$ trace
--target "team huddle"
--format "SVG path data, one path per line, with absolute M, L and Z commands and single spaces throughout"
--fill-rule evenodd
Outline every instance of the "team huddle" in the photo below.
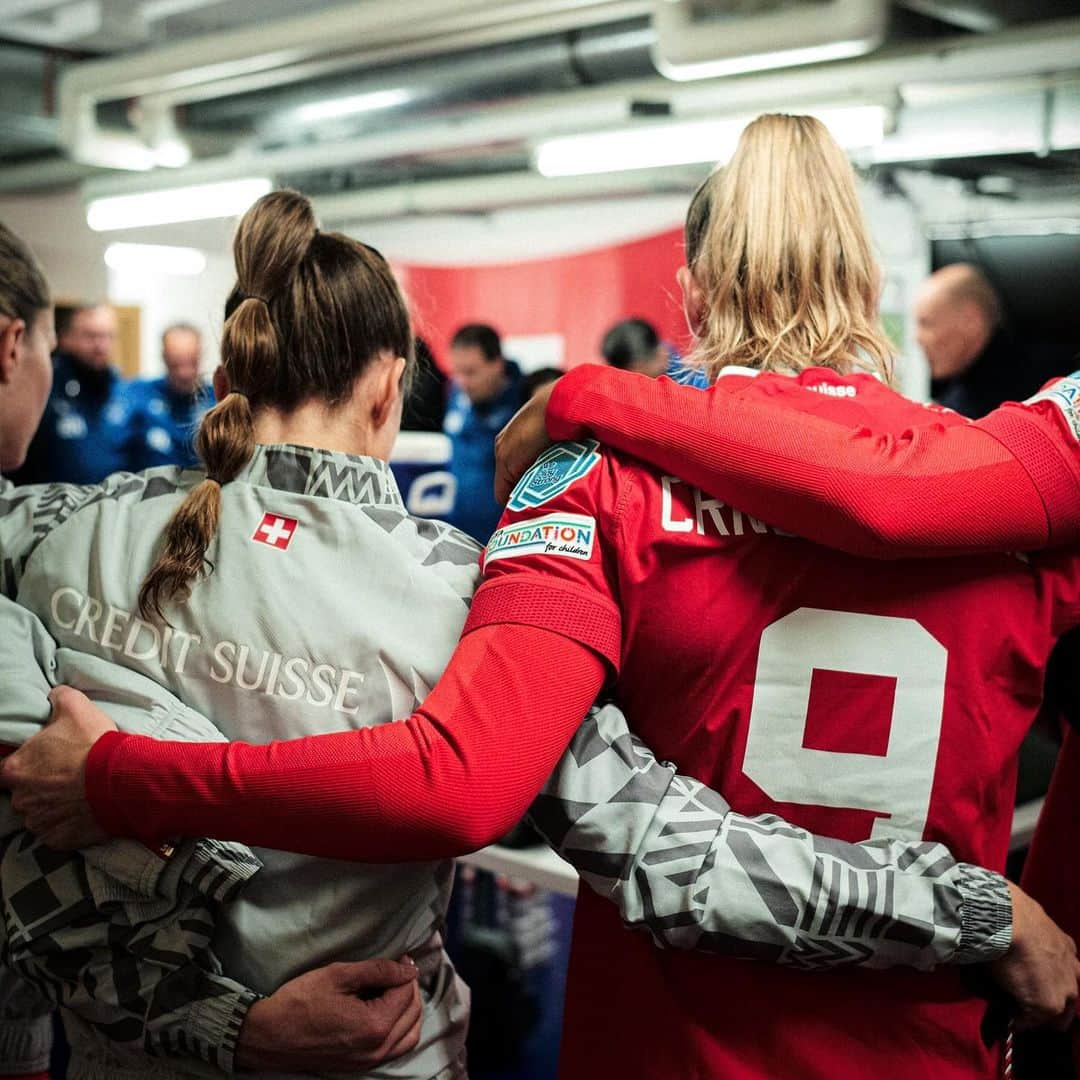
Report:
M 0 1044 L 20 1045 L 32 1072 L 43 1016 L 60 1006 L 73 1049 L 72 1076 L 175 1077 L 244 1068 L 279 1077 L 323 1072 L 448 1080 L 465 1076 L 469 994 L 442 946 L 455 857 L 495 841 L 524 815 L 580 873 L 559 1075 L 664 1078 L 998 1077 L 1008 1065 L 1009 1024 L 988 1024 L 988 991 L 1018 1026 L 1073 1024 L 1077 993 L 1080 877 L 1069 849 L 1075 786 L 1054 786 L 1033 855 L 1034 898 L 1004 878 L 1019 746 L 1036 713 L 1054 640 L 1080 621 L 1080 378 L 1068 378 L 975 424 L 892 390 L 891 349 L 877 318 L 878 275 L 847 160 L 821 124 L 807 117 L 762 116 L 745 130 L 733 160 L 704 183 L 690 206 L 679 286 L 708 390 L 603 367 L 575 369 L 530 402 L 501 437 L 497 493 L 506 510 L 485 549 L 454 528 L 408 515 L 388 466 L 415 358 L 409 310 L 387 262 L 372 247 L 317 227 L 309 201 L 287 190 L 264 196 L 240 221 L 215 394 L 195 441 L 203 470 L 154 469 L 89 487 L 0 487 L 0 742 L 19 748 L 4 761 L 0 896 L 7 930 Z M 8 235 L 0 290 L 0 465 L 17 466 L 42 404 L 51 300 L 25 249 Z M 1076 769 L 1077 736 L 1068 736 L 1058 770 Z

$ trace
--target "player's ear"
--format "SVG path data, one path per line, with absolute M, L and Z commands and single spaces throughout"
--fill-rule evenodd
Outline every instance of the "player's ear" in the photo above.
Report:
M 213 389 L 216 401 L 221 402 L 231 391 L 231 381 L 223 365 L 219 364 L 214 373 L 212 380 Z
M 378 366 L 371 393 L 371 409 L 372 421 L 376 428 L 382 427 L 394 413 L 403 395 L 403 379 L 406 363 L 404 357 L 396 357 L 386 354 L 375 362 Z
M 693 336 L 698 337 L 704 321 L 706 308 L 704 294 L 688 266 L 682 265 L 677 271 L 676 276 L 683 298 L 683 309 L 689 330 Z
M 19 318 L 14 318 L 7 321 L 0 331 L 0 384 L 7 384 L 11 382 L 19 365 L 21 347 L 25 336 L 26 328 L 25 321 Z

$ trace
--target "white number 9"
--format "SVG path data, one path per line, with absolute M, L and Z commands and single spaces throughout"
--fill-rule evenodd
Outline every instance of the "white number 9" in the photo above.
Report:
M 923 626 L 911 619 L 802 608 L 771 624 L 762 634 L 743 770 L 773 801 L 875 811 L 881 815 L 875 820 L 870 839 L 922 839 L 926 825 L 942 727 L 947 651 Z M 804 744 L 813 669 L 896 678 L 896 689 L 887 750 L 883 756 L 806 748 Z

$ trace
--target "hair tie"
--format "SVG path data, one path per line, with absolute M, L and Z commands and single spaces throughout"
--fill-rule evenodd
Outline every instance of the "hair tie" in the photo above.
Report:
M 254 300 L 262 304 L 267 307 L 269 307 L 269 302 L 264 297 L 248 293 L 240 293 L 240 299 L 241 303 L 248 300 Z
M 220 491 L 222 486 L 221 481 L 207 474 L 205 481 L 217 486 Z

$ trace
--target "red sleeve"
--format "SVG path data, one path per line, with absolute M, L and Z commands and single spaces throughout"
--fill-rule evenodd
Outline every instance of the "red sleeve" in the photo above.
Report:
M 582 365 L 557 382 L 547 409 L 547 426 L 552 439 L 579 439 L 589 434 L 618 449 L 641 458 L 782 529 L 855 554 L 882 557 L 958 553 L 976 550 L 1028 550 L 1080 540 L 1080 379 L 1056 380 L 1028 403 L 1006 405 L 976 424 L 942 425 L 928 409 L 926 422 L 897 436 L 874 431 L 857 417 L 847 424 L 785 405 L 782 392 L 769 396 L 728 391 L 720 383 L 705 392 L 596 365 Z
M 1080 733 L 1070 730 L 1067 734 L 1058 758 L 1050 788 L 1025 865 L 1021 881 L 1021 886 L 1043 905 L 1049 915 L 1075 940 L 1080 941 L 1080 859 L 1076 859 L 1077 831 L 1080 826 Z
M 459 644 L 444 675 L 419 710 L 404 722 L 265 745 L 172 743 L 112 733 L 98 740 L 87 763 L 87 796 L 96 818 L 111 834 L 131 836 L 210 836 L 316 856 L 378 862 L 392 862 L 451 857 L 493 842 L 519 820 L 541 788 L 601 687 L 607 668 L 596 653 L 561 634 L 523 625 L 493 625 L 467 635 Z
M 632 472 L 601 451 L 595 440 L 559 444 L 544 452 L 513 490 L 499 525 L 488 542 L 483 558 L 483 581 L 472 602 L 465 632 L 485 625 L 515 623 L 532 625 L 562 634 L 585 645 L 604 657 L 617 672 L 621 656 L 621 616 L 618 598 L 617 534 L 621 510 L 633 485 Z

